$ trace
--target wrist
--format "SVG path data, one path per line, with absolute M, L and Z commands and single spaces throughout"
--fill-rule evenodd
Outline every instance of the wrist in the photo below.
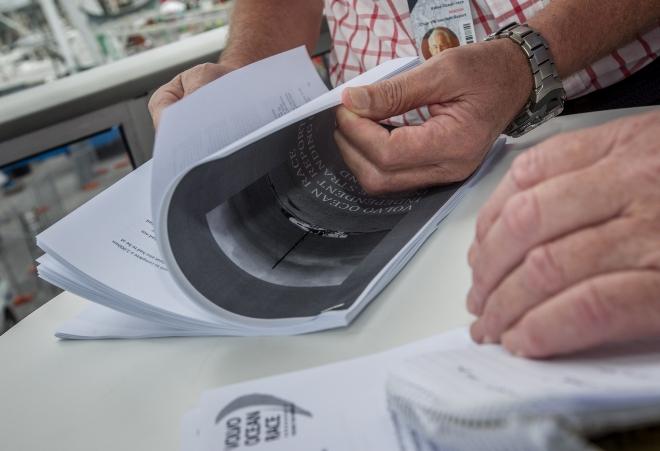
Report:
M 504 133 L 513 137 L 521 136 L 562 112 L 566 96 L 562 82 L 557 72 L 549 45 L 542 35 L 527 25 L 512 22 L 487 38 L 487 41 L 504 40 L 513 43 L 520 51 L 527 62 L 533 82 L 531 94 L 523 109 L 506 128 Z
M 509 39 L 499 39 L 485 43 L 490 46 L 489 52 L 496 56 L 499 63 L 497 66 L 502 78 L 500 86 L 504 99 L 504 104 L 508 107 L 504 113 L 502 118 L 504 126 L 508 125 L 514 118 L 528 103 L 533 92 L 534 84 L 532 72 L 526 57 L 518 45 Z

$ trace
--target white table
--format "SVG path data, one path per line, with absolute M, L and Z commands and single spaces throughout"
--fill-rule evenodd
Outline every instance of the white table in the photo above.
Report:
M 509 145 L 504 156 L 440 227 L 405 269 L 349 328 L 303 336 L 270 338 L 183 338 L 124 341 L 118 340 L 75 342 L 58 340 L 52 334 L 58 325 L 81 309 L 86 301 L 65 292 L 42 307 L 0 338 L 0 448 L 10 451 L 33 450 L 67 451 L 110 450 L 179 450 L 181 416 L 195 405 L 202 390 L 253 378 L 305 368 L 387 349 L 469 323 L 471 318 L 463 304 L 470 282 L 470 272 L 466 262 L 466 253 L 472 237 L 477 212 L 521 149 L 557 132 L 603 122 L 612 118 L 642 110 L 615 111 L 559 118 Z

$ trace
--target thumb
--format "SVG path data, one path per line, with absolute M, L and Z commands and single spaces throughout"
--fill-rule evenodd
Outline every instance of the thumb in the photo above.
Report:
M 159 123 L 162 112 L 165 108 L 181 99 L 184 95 L 184 90 L 181 73 L 172 80 L 156 90 L 151 97 L 148 103 L 148 109 L 152 117 L 154 127 L 157 128 Z
M 433 102 L 431 97 L 434 92 L 433 79 L 422 66 L 405 73 L 370 85 L 345 89 L 342 95 L 342 102 L 350 110 L 360 116 L 376 120 L 387 119 Z
M 148 104 L 148 109 L 152 117 L 154 127 L 157 128 L 163 111 L 165 108 L 181 99 L 182 95 L 166 90 L 156 91 L 152 96 Z

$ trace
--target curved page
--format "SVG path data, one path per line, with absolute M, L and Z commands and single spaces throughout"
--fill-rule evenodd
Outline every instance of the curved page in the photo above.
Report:
M 383 276 L 383 270 L 452 197 L 459 185 L 449 186 L 387 198 L 370 197 L 361 188 L 351 173 L 342 163 L 333 138 L 335 125 L 333 107 L 339 104 L 343 86 L 313 100 L 200 162 L 179 176 L 167 191 L 158 212 L 157 225 L 164 256 L 174 277 L 190 298 L 227 319 L 261 327 L 277 327 L 291 318 L 312 318 L 331 311 L 336 319 L 338 312 L 347 312 L 377 277 Z M 371 83 L 405 70 L 418 63 L 414 58 L 392 61 L 351 81 L 354 85 Z

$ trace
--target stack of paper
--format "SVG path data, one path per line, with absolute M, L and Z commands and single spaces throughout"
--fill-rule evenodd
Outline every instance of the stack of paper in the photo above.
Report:
M 390 77 L 417 65 L 416 57 L 389 61 L 333 90 L 326 89 L 303 48 L 298 48 L 239 69 L 205 86 L 164 111 L 157 134 L 153 159 L 38 236 L 37 243 L 46 253 L 39 261 L 39 276 L 52 283 L 96 303 L 61 328 L 56 335 L 63 338 L 130 338 L 185 335 L 271 335 L 296 334 L 343 326 L 351 322 L 410 259 L 479 175 L 466 182 L 392 197 L 369 197 L 341 160 L 333 138 L 335 127 L 334 111 L 346 86 L 368 84 Z
M 547 361 L 531 361 L 512 356 L 498 346 L 479 346 L 471 342 L 466 330 L 461 329 L 400 348 L 359 359 L 224 387 L 203 393 L 198 408 L 185 415 L 182 426 L 182 449 L 188 451 L 224 449 L 332 451 L 479 450 L 588 450 L 586 437 L 609 431 L 660 421 L 660 343 Z

